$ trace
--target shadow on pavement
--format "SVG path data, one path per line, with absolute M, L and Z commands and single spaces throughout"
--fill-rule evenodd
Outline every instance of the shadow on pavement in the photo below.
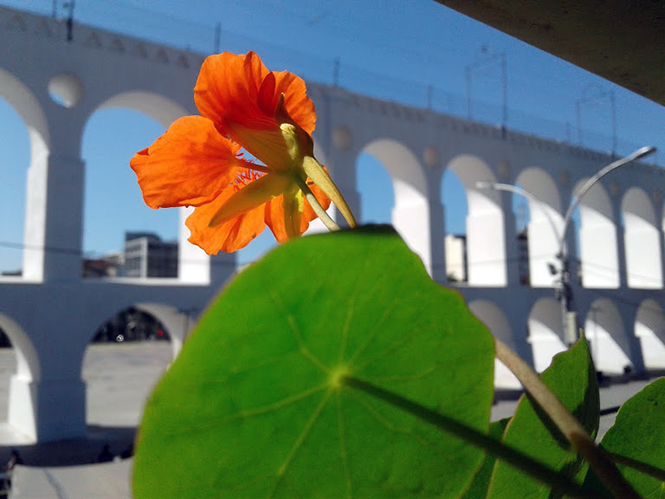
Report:
M 69 466 L 97 463 L 105 444 L 109 446 L 110 453 L 114 456 L 127 455 L 132 448 L 136 433 L 136 427 L 105 427 L 89 425 L 87 429 L 87 438 L 71 439 L 59 441 L 25 445 L 0 446 L 0 466 L 5 464 L 9 460 L 11 449 L 18 449 L 24 465 L 34 467 L 46 467 Z

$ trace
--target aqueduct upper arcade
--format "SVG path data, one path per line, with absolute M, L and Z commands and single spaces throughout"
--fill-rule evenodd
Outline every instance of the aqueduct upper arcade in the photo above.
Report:
M 98 109 L 123 106 L 144 113 L 165 126 L 180 115 L 196 113 L 192 91 L 203 56 L 77 25 L 74 40 L 66 40 L 63 22 L 0 7 L 0 94 L 20 115 L 29 133 L 31 161 L 26 174 L 26 205 L 15 210 L 26 214 L 22 277 L 0 278 L 0 327 L 9 335 L 18 355 L 18 369 L 11 382 L 9 424 L 36 440 L 53 440 L 85 434 L 85 387 L 81 377 L 82 356 L 94 330 L 113 314 L 132 305 L 153 314 L 166 326 L 177 351 L 189 325 L 187 310 L 200 310 L 235 269 L 234 256 L 207 257 L 186 241 L 188 232 L 181 223 L 178 279 L 82 279 L 81 272 L 85 164 L 81 156 L 82 133 L 91 115 Z M 375 156 L 391 176 L 395 201 L 391 220 L 436 281 L 447 285 L 443 185 L 444 172 L 453 172 L 463 185 L 468 204 L 466 223 L 467 282 L 456 284 L 473 310 L 497 336 L 509 342 L 541 371 L 556 352 L 565 348 L 558 301 L 553 298 L 554 279 L 547 264 L 556 262 L 557 245 L 553 227 L 561 228 L 563 214 L 578 185 L 612 160 L 607 155 L 495 127 L 350 93 L 342 89 L 308 83 L 308 90 L 317 108 L 316 150 L 359 218 L 362 193 L 356 188 L 356 159 L 362 152 Z M 579 272 L 573 283 L 575 309 L 593 344 L 593 355 L 599 367 L 608 372 L 621 371 L 626 364 L 639 373 L 647 367 L 665 367 L 665 318 L 663 314 L 663 192 L 665 177 L 660 169 L 639 163 L 615 172 L 592 189 L 580 206 L 577 230 L 570 230 L 565 241 L 570 255 L 579 255 Z M 517 183 L 540 201 L 530 202 L 527 247 L 519 246 L 511 194 L 478 188 L 477 182 Z M 521 279 L 519 262 L 528 257 L 529 280 Z

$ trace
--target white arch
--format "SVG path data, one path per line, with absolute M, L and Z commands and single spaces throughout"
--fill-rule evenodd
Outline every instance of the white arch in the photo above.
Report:
M 30 137 L 21 116 L 0 96 L 0 144 L 0 239 L 6 242 L 12 241 L 18 243 L 14 246 L 0 244 L 0 281 L 21 279 L 20 272 L 23 262 L 23 246 L 27 173 L 30 160 Z M 20 275 L 11 275 L 18 270 Z M 9 271 L 9 276 L 2 275 Z
M 38 281 L 43 280 L 44 262 L 44 251 L 46 216 L 46 174 L 50 145 L 50 137 L 46 117 L 40 104 L 30 89 L 19 80 L 7 71 L 0 69 L 0 94 L 17 112 L 24 122 L 27 128 L 30 142 L 30 165 L 28 171 L 25 216 L 24 243 L 27 249 L 23 250 L 23 260 L 22 275 L 24 279 Z
M 634 367 L 627 354 L 628 348 L 626 334 L 621 317 L 616 306 L 609 298 L 599 298 L 593 302 L 587 314 L 584 327 L 585 334 L 590 346 L 591 354 L 597 370 L 607 374 L 621 374 L 626 366 Z
M 550 175 L 543 168 L 532 167 L 523 170 L 515 181 L 534 197 L 528 199 L 530 220 L 528 227 L 529 275 L 531 287 L 549 287 L 555 285 L 556 275 L 552 275 L 549 269 L 549 263 L 559 267 L 559 261 L 556 257 L 563 228 L 563 218 L 561 214 L 561 200 L 556 184 Z
M 620 284 L 619 276 L 616 228 L 612 212 L 611 202 L 607 193 L 600 183 L 596 183 L 582 199 L 579 206 L 580 212 L 580 221 L 579 236 L 582 284 L 585 288 L 618 288 Z M 582 179 L 575 185 L 574 193 L 580 189 L 587 179 Z
M 632 288 L 659 289 L 663 287 L 661 256 L 661 231 L 657 228 L 655 212 L 648 196 L 642 189 L 633 186 L 624 195 L 621 206 L 624 220 L 624 242 L 626 261 L 627 285 Z
M 476 156 L 464 154 L 456 157 L 446 166 L 457 175 L 466 189 L 468 204 L 468 214 L 466 223 L 467 231 L 466 237 L 467 246 L 468 284 L 476 286 L 507 286 L 505 236 L 504 217 L 499 192 L 486 189 L 478 189 L 477 182 L 496 182 L 496 177 L 486 163 Z
M 93 113 L 100 109 L 113 108 L 127 108 L 135 110 L 151 117 L 167 128 L 174 121 L 180 117 L 190 114 L 183 106 L 166 97 L 152 92 L 140 91 L 130 91 L 118 94 L 106 100 L 95 109 Z
M 654 299 L 645 299 L 639 307 L 636 317 L 635 326 L 635 336 L 639 338 L 641 344 L 644 363 L 647 369 L 665 369 L 665 314 L 659 304 Z
M 415 253 L 419 255 L 431 275 L 431 251 L 429 221 L 430 222 L 427 183 L 422 166 L 415 155 L 404 145 L 396 141 L 388 139 L 377 139 L 368 144 L 363 150 L 377 158 L 389 172 L 392 178 L 395 197 L 395 205 L 392 212 L 392 223 L 396 229 Z
M 113 309 L 106 307 L 103 313 L 105 318 L 100 324 L 99 320 L 99 316 L 94 317 L 89 317 L 87 323 L 83 326 L 92 331 L 98 331 L 101 326 L 105 324 L 114 317 L 131 309 L 134 309 L 142 313 L 149 314 L 160 322 L 168 335 L 172 349 L 172 359 L 174 360 L 181 351 L 183 344 L 192 328 L 195 326 L 197 318 L 172 306 L 161 303 L 144 302 L 127 305 L 119 309 Z M 86 343 L 81 345 L 80 351 L 79 362 L 82 372 L 87 349 L 93 338 L 92 336 Z
M 31 90 L 18 79 L 10 73 L 0 68 L 0 96 L 6 99 L 9 103 L 18 113 L 24 121 L 29 132 L 33 149 L 32 153 L 39 152 L 48 151 L 50 141 L 50 137 L 46 117 L 41 106 Z M 36 146 L 40 149 L 37 151 L 33 150 Z
M 168 98 L 156 93 L 145 91 L 128 91 L 113 96 L 104 101 L 88 116 L 88 120 L 98 110 L 114 108 L 127 108 L 137 111 L 154 119 L 166 128 L 175 120 L 190 113 L 180 104 Z M 184 225 L 187 218 L 194 208 L 182 207 L 179 211 L 179 241 L 178 252 L 179 256 L 178 275 L 178 281 L 190 284 L 208 284 L 210 280 L 210 260 L 208 256 L 203 250 L 189 242 L 190 230 Z
M 138 391 L 131 386 L 132 380 L 126 377 L 122 378 L 122 384 L 118 385 L 112 394 L 90 389 L 99 381 L 99 376 L 105 374 L 99 361 L 104 359 L 102 352 L 110 350 L 107 346 L 87 342 L 79 358 L 80 377 L 85 386 L 87 407 L 86 416 L 87 424 L 102 425 L 135 425 L 139 423 L 145 400 L 152 388 L 152 384 L 158 381 L 181 350 L 186 331 L 193 323 L 173 307 L 158 303 L 136 303 L 128 307 L 117 309 L 105 318 L 100 325 L 99 321 L 92 331 L 99 331 L 99 327 L 122 316 L 126 319 L 133 319 L 145 314 L 159 321 L 170 339 L 169 352 L 163 341 L 136 341 L 137 350 L 127 346 L 119 346 L 120 351 L 129 348 L 130 356 L 132 351 L 141 355 L 150 355 L 152 360 L 143 373 L 148 384 L 143 384 L 140 388 L 147 391 Z M 122 423 L 117 420 L 109 421 L 104 411 L 89 411 L 99 405 L 101 401 L 103 407 L 110 402 L 127 405 L 122 412 Z M 118 325 L 132 327 L 131 322 L 122 320 Z
M 468 304 L 470 311 L 490 330 L 494 337 L 498 338 L 509 346 L 514 347 L 513 334 L 507 319 L 502 310 L 492 302 L 485 300 L 476 300 Z M 523 386 L 519 382 L 503 363 L 495 358 L 495 375 L 494 384 L 496 388 L 511 389 L 519 389 Z
M 561 304 L 552 298 L 540 298 L 533 306 L 530 312 L 528 320 L 529 341 L 532 345 L 533 352 L 534 366 L 537 372 L 542 372 L 549 366 L 554 355 L 566 350 L 563 330 Z
M 26 332 L 13 320 L 8 316 L 0 313 L 0 327 L 8 336 L 12 344 L 17 360 L 17 370 L 10 379 L 9 397 L 8 423 L 10 427 L 17 430 L 31 440 L 35 440 L 37 433 L 34 401 L 33 394 L 33 385 L 41 380 L 41 371 L 40 360 L 33 344 Z
M 174 360 L 180 352 L 187 336 L 195 324 L 197 320 L 184 313 L 172 306 L 156 303 L 139 303 L 135 305 L 136 309 L 147 313 L 153 316 L 161 322 L 169 335 L 171 342 L 173 355 Z

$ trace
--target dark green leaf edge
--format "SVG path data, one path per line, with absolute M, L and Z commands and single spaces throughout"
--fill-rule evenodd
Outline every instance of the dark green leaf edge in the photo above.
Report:
M 617 437 L 624 438 L 636 446 L 631 430 L 635 427 L 628 421 L 631 413 L 639 413 L 642 420 L 644 416 L 644 407 L 639 407 L 646 397 L 652 397 L 656 394 L 665 393 L 665 378 L 658 378 L 627 400 L 620 408 L 614 425 L 610 428 L 601 441 L 600 447 L 604 455 L 619 466 L 623 467 L 622 471 L 629 483 L 634 486 L 641 486 L 638 482 L 649 477 L 661 482 L 660 491 L 665 490 L 665 470 L 654 465 L 619 453 L 609 451 L 607 447 L 612 448 L 613 439 Z M 589 473 L 585 479 L 584 485 L 599 490 L 605 489 L 598 479 L 593 473 Z M 637 476 L 632 472 L 638 472 Z
M 544 384 L 549 388 L 560 378 L 569 374 L 570 370 L 561 367 L 575 359 L 571 355 L 579 356 L 581 352 L 588 361 L 587 372 L 587 384 L 585 392 L 585 403 L 578 404 L 574 407 L 567 408 L 593 437 L 597 433 L 600 411 L 598 387 L 594 369 L 585 337 L 582 335 L 578 341 L 569 349 L 554 356 L 551 364 L 539 377 Z M 562 449 L 571 448 L 571 444 L 548 414 L 539 404 L 536 399 L 527 390 L 520 398 L 515 413 L 519 413 L 521 406 L 527 413 L 532 412 L 534 417 L 545 427 L 549 435 Z M 570 462 L 558 471 L 552 470 L 569 479 L 575 481 L 585 462 L 579 454 L 576 460 Z M 505 438 L 515 423 L 515 418 L 511 417 L 500 440 L 505 444 Z M 557 484 L 557 492 L 563 492 Z M 495 461 L 495 468 L 499 465 L 499 461 Z M 490 482 L 494 481 L 494 470 Z M 585 492 L 590 493 L 588 487 Z M 525 470 L 520 470 L 528 474 Z
M 487 452 L 481 466 L 475 475 L 472 482 L 461 499 L 486 499 L 490 483 L 492 473 L 497 457 L 491 453 Z M 507 417 L 489 424 L 489 436 L 500 442 L 506 427 L 511 418 Z

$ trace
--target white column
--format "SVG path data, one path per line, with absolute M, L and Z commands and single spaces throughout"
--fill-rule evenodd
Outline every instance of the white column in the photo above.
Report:
M 33 163 L 28 174 L 28 189 L 24 240 L 27 247 L 24 259 L 25 278 L 33 280 L 68 282 L 80 280 L 82 273 L 82 240 L 84 173 L 84 163 L 77 157 L 55 155 L 51 153 L 47 159 Z

